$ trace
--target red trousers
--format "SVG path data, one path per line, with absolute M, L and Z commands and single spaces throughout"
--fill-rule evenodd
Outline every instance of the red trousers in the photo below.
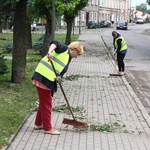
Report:
M 50 90 L 46 90 L 38 87 L 36 87 L 37 89 L 39 100 L 39 106 L 37 112 L 35 121 L 35 125 L 39 126 L 43 126 L 43 128 L 46 132 L 47 131 L 52 129 L 51 121 L 51 117 L 52 101 L 52 92 Z

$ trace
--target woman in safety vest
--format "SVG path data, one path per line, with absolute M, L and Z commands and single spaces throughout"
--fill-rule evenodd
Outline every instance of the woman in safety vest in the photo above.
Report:
M 120 75 L 124 75 L 125 73 L 125 66 L 124 61 L 123 61 L 127 52 L 127 48 L 128 48 L 125 40 L 120 34 L 115 31 L 112 32 L 113 39 L 113 43 L 115 51 L 114 55 L 115 54 L 117 53 L 118 70 L 119 70 L 118 74 Z
M 34 73 L 32 77 L 32 82 L 36 87 L 39 99 L 39 105 L 36 116 L 35 123 L 35 129 L 43 129 L 45 133 L 54 135 L 58 135 L 61 133 L 52 128 L 51 119 L 52 99 L 53 93 L 57 91 L 57 82 L 61 82 L 61 78 L 67 70 L 72 58 L 77 58 L 77 56 L 80 56 L 83 52 L 83 46 L 78 42 L 73 42 L 68 45 L 68 46 L 57 41 L 52 41 L 49 48 L 48 53 L 45 57 L 43 57 L 36 68 Z M 50 61 L 52 61 L 57 74 L 57 78 Z

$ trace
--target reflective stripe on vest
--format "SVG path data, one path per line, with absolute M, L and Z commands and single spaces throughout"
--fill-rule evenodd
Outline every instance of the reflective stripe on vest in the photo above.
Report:
M 48 59 L 46 55 L 45 57 L 43 57 L 35 70 L 35 72 L 37 72 L 46 78 L 51 81 L 54 81 L 56 77 L 56 76 L 53 69 L 51 65 L 51 63 Z M 58 74 L 60 74 L 64 68 L 67 64 L 69 60 L 69 56 L 68 51 L 67 49 L 65 52 L 59 54 L 54 51 L 53 52 L 52 54 L 53 58 L 52 62 L 53 62 L 55 69 Z
M 118 48 L 117 41 L 118 39 L 122 39 L 121 43 L 121 47 L 120 52 L 126 50 L 127 49 L 127 45 L 126 42 L 122 36 L 118 38 L 116 38 L 115 43 L 115 47 Z

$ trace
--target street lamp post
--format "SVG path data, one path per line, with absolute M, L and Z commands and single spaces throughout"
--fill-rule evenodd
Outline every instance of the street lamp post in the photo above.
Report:
M 81 12 L 79 10 L 79 34 L 81 34 Z
M 131 22 L 131 0 L 130 1 L 130 14 L 129 12 L 130 16 L 130 24 Z
M 100 0 L 98 0 L 98 13 L 97 18 L 98 16 L 97 20 L 99 21 L 100 17 L 99 19 L 100 15 L 100 12 L 99 14 L 100 8 Z

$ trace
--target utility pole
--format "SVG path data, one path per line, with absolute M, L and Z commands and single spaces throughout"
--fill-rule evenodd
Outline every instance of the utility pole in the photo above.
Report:
M 131 23 L 131 0 L 130 1 L 130 10 L 129 15 L 130 13 L 129 17 L 130 16 L 129 20 L 130 19 L 129 23 L 130 22 Z
M 98 10 L 97 21 L 99 21 L 100 17 L 99 19 L 100 15 L 99 13 L 100 11 L 100 0 L 98 0 Z
M 52 21 L 51 28 L 52 40 L 56 39 L 55 38 L 55 0 L 52 0 Z
M 79 10 L 79 34 L 81 34 L 81 12 Z
M 119 0 L 119 20 L 121 20 L 121 9 L 120 4 L 121 6 L 121 0 Z

